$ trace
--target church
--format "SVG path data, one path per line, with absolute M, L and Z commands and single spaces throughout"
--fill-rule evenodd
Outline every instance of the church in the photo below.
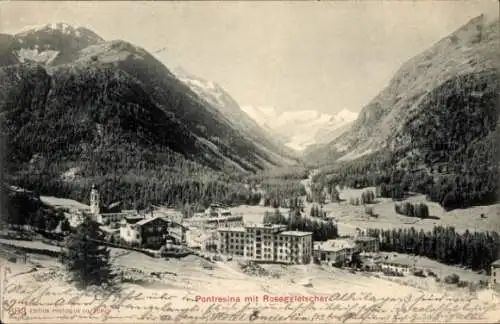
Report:
M 186 240 L 186 232 L 188 228 L 179 223 L 162 216 L 153 216 L 153 213 L 140 213 L 135 210 L 129 210 L 113 213 L 100 213 L 100 200 L 99 193 L 94 184 L 91 189 L 90 200 L 90 217 L 96 222 L 100 224 L 104 232 L 111 233 L 112 240 L 128 245 L 136 247 L 157 249 L 164 245 L 168 239 L 178 244 L 185 244 Z
M 122 219 L 127 216 L 134 216 L 140 213 L 136 210 L 123 210 L 119 212 L 107 213 L 101 213 L 100 208 L 100 198 L 99 193 L 95 186 L 96 185 L 92 185 L 90 196 L 90 213 L 92 216 L 93 220 L 100 224 L 109 226 L 110 225 L 121 222 Z

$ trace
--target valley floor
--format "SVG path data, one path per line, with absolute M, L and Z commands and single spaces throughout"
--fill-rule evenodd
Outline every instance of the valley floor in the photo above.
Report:
M 327 211 L 328 216 L 336 218 L 340 235 L 353 235 L 356 228 L 376 228 L 385 229 L 414 227 L 417 231 L 421 229 L 429 232 L 435 225 L 454 226 L 457 232 L 472 231 L 493 231 L 500 232 L 500 203 L 487 206 L 480 206 L 463 209 L 457 209 L 450 211 L 445 211 L 439 204 L 425 200 L 425 195 L 416 195 L 405 200 L 412 202 L 425 202 L 429 207 L 430 215 L 440 219 L 421 219 L 400 215 L 395 212 L 394 206 L 397 202 L 387 198 L 377 198 L 375 204 L 370 204 L 378 218 L 373 218 L 365 214 L 365 206 L 353 206 L 348 203 L 350 198 L 361 197 L 362 191 L 371 190 L 375 191 L 375 187 L 360 189 L 350 189 L 340 190 L 340 197 L 343 201 L 336 203 L 325 204 L 323 209 Z M 240 213 L 244 215 L 245 222 L 252 223 L 262 222 L 262 217 L 266 211 L 273 212 L 273 208 L 269 207 L 243 205 L 231 209 L 233 213 Z M 305 204 L 305 215 L 310 215 L 311 204 Z M 287 209 L 281 208 L 280 211 L 285 215 L 289 214 Z M 482 213 L 486 218 L 480 218 Z
M 121 293 L 122 305 L 120 309 L 101 304 L 108 317 L 108 322 L 118 319 L 122 322 L 136 322 L 166 319 L 170 316 L 205 316 L 216 308 L 229 314 L 241 314 L 240 322 L 247 322 L 254 309 L 259 309 L 261 318 L 277 315 L 288 316 L 294 321 L 310 322 L 314 316 L 321 321 L 321 316 L 332 314 L 329 323 L 341 321 L 350 307 L 355 314 L 360 304 L 371 305 L 386 300 L 378 309 L 377 314 L 367 315 L 367 322 L 396 322 L 400 320 L 394 310 L 396 306 L 423 296 L 449 296 L 457 305 L 464 302 L 463 298 L 472 296 L 473 302 L 490 305 L 485 315 L 488 319 L 498 313 L 498 301 L 492 291 L 484 290 L 473 296 L 467 289 L 452 287 L 426 279 L 413 277 L 403 278 L 387 278 L 382 275 L 351 273 L 347 270 L 310 264 L 293 266 L 271 265 L 261 265 L 276 276 L 254 276 L 243 272 L 236 262 L 212 263 L 192 255 L 182 259 L 154 259 L 140 253 L 118 249 L 111 249 L 114 266 L 128 274 L 128 282 L 122 287 L 127 294 Z M 46 303 L 57 298 L 82 295 L 63 280 L 63 272 L 55 259 L 44 256 L 31 255 L 31 262 L 38 265 L 38 271 L 29 272 L 34 266 L 5 262 L 10 272 L 7 276 L 8 289 L 4 295 L 4 304 L 11 305 L 15 301 L 28 300 L 26 290 L 12 288 L 17 284 L 30 288 L 30 296 Z M 303 302 L 271 302 L 263 299 L 267 296 L 311 296 L 327 298 L 327 301 L 311 303 Z M 245 296 L 258 296 L 259 302 L 245 302 Z M 240 300 L 214 302 L 212 298 L 239 298 Z M 293 309 L 301 308 L 302 318 L 293 318 Z M 33 310 L 27 315 L 34 317 L 38 305 L 32 303 L 28 307 Z M 448 319 L 455 321 L 468 322 L 454 315 L 447 313 Z M 49 321 L 56 315 L 38 310 Z M 106 317 L 102 314 L 93 314 L 92 320 L 99 321 Z M 416 310 L 411 312 L 416 320 L 425 318 Z M 73 313 L 72 321 L 89 320 Z M 17 319 L 10 320 L 13 313 L 4 318 L 10 323 L 15 323 Z M 160 308 L 154 312 L 147 311 L 153 305 Z M 201 318 L 195 318 L 194 322 L 202 322 Z M 210 317 L 212 321 L 218 322 L 216 317 Z M 45 291 L 42 297 L 38 297 L 41 291 Z M 87 297 L 78 297 L 83 301 Z M 60 302 L 62 308 L 66 303 Z M 94 306 L 99 303 L 86 304 Z M 209 299 L 203 301 L 200 297 Z
M 440 219 L 419 219 L 400 215 L 395 212 L 394 205 L 401 202 L 395 202 L 387 198 L 377 198 L 377 203 L 369 205 L 373 208 L 374 213 L 380 215 L 375 219 L 365 214 L 364 206 L 351 206 L 349 203 L 349 198 L 354 197 L 360 197 L 362 192 L 369 189 L 375 192 L 375 188 L 366 188 L 364 189 L 348 189 L 340 191 L 340 198 L 345 200 L 339 203 L 331 203 L 324 206 L 327 211 L 330 211 L 330 216 L 337 218 L 340 234 L 353 233 L 356 227 L 363 228 L 380 228 L 385 229 L 414 227 L 417 231 L 423 228 L 425 232 L 431 230 L 435 225 L 450 226 L 454 226 L 457 232 L 472 231 L 493 231 L 500 232 L 500 204 L 473 207 L 465 209 L 457 209 L 449 211 L 445 211 L 440 205 L 434 202 L 427 201 L 424 195 L 416 195 L 405 200 L 413 202 L 425 202 L 429 207 L 430 216 L 434 216 Z M 481 218 L 481 214 L 484 214 L 485 218 Z
M 425 278 L 409 275 L 402 277 L 390 277 L 376 272 L 358 272 L 313 264 L 288 266 L 269 264 L 259 266 L 269 274 L 261 276 L 243 271 L 237 261 L 213 263 L 193 255 L 180 259 L 156 259 L 134 251 L 111 248 L 112 265 L 122 273 L 121 282 L 122 292 L 119 297 L 102 296 L 105 290 L 98 290 L 99 297 L 84 296 L 66 281 L 59 262 L 54 258 L 33 254 L 28 264 L 19 264 L 0 259 L 9 269 L 7 276 L 7 288 L 2 296 L 4 303 L 3 316 L 9 323 L 22 322 L 58 321 L 85 322 L 91 321 L 126 322 L 176 321 L 181 322 L 248 322 L 251 315 L 258 309 L 260 321 L 333 323 L 338 322 L 400 322 L 404 321 L 429 322 L 483 322 L 500 319 L 500 303 L 497 294 L 489 289 L 472 290 L 442 283 L 445 276 L 455 273 L 463 280 L 472 283 L 489 279 L 485 275 L 420 257 L 415 258 L 418 267 L 435 273 L 441 281 L 429 276 Z M 364 190 L 347 189 L 340 192 L 341 202 L 324 205 L 324 209 L 337 220 L 340 235 L 352 235 L 356 228 L 390 228 L 413 227 L 430 231 L 434 225 L 454 226 L 457 231 L 471 231 L 498 230 L 500 206 L 477 207 L 447 212 L 435 203 L 427 202 L 431 215 L 440 219 L 420 220 L 395 214 L 393 200 L 380 198 L 372 207 L 379 216 L 376 220 L 365 215 L 364 206 L 349 206 L 349 197 L 359 197 Z M 266 211 L 272 212 L 274 208 L 259 206 L 239 206 L 231 209 L 233 214 L 243 214 L 246 223 L 260 223 Z M 310 296 L 317 299 L 326 298 L 323 302 L 285 301 L 271 302 L 263 297 Z M 60 249 L 43 243 L 2 239 L 0 243 L 13 244 L 40 249 Z M 85 314 L 74 311 L 75 307 L 94 309 L 97 305 L 101 308 L 100 312 L 87 310 Z M 30 310 L 22 316 L 16 315 L 17 304 Z M 66 303 L 70 297 L 82 301 L 77 306 Z M 424 196 L 413 196 L 410 201 L 425 201 Z M 311 204 L 307 204 L 305 212 L 309 216 Z M 479 304 L 473 311 L 466 305 Z M 61 298 L 60 305 L 53 305 L 56 298 Z M 287 209 L 280 210 L 287 216 Z M 70 309 L 64 312 L 61 307 Z

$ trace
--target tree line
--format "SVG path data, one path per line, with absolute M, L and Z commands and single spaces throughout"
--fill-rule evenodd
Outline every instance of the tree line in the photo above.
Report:
M 273 168 L 268 170 L 264 170 L 248 177 L 248 179 L 256 183 L 260 183 L 267 179 L 295 180 L 300 180 L 307 179 L 309 172 L 307 167 L 299 164 L 299 165 L 284 166 L 279 168 Z
M 372 190 L 364 190 L 361 195 L 360 197 L 352 197 L 348 200 L 350 204 L 355 206 L 369 204 L 373 204 L 375 201 L 375 192 Z
M 338 231 L 337 227 L 333 222 L 320 220 L 316 218 L 304 217 L 298 209 L 291 209 L 288 216 L 282 215 L 277 208 L 274 212 L 266 212 L 263 218 L 263 223 L 287 225 L 287 230 L 296 230 L 308 232 L 312 232 L 312 237 L 313 241 L 324 241 L 338 237 Z
M 1 189 L 2 200 L 5 210 L 5 214 L 2 220 L 8 224 L 15 225 L 28 225 L 43 231 L 53 231 L 61 224 L 61 230 L 68 230 L 69 224 L 64 214 L 61 210 L 57 210 L 44 204 L 35 193 L 31 192 L 16 191 L 11 189 L 3 183 Z
M 467 230 L 463 233 L 457 233 L 453 227 L 434 226 L 433 230 L 425 232 L 422 228 L 418 232 L 415 228 L 393 229 L 389 230 L 379 229 L 367 229 L 366 234 L 380 239 L 380 251 L 395 252 L 413 254 L 426 257 L 450 265 L 458 265 L 465 266 L 474 270 L 484 270 L 489 274 L 491 263 L 498 258 L 500 250 L 500 237 L 497 232 L 492 231 L 482 232 L 471 232 Z
M 22 67 L 9 69 L 2 77 L 5 82 L 3 92 L 1 141 L 5 141 L 5 158 L 3 169 L 7 182 L 36 192 L 40 194 L 74 199 L 88 204 L 90 189 L 93 183 L 98 187 L 104 206 L 121 200 L 123 208 L 144 208 L 151 204 L 190 205 L 202 208 L 213 202 L 228 204 L 257 204 L 263 195 L 245 185 L 256 178 L 251 178 L 252 165 L 243 171 L 234 167 L 225 159 L 206 151 L 201 143 L 191 133 L 192 128 L 161 109 L 144 93 L 144 89 L 124 73 L 114 73 L 113 69 L 86 67 L 72 71 L 59 70 L 50 77 L 42 67 Z M 291 168 L 280 173 L 278 169 L 269 175 L 278 183 L 271 183 L 266 187 L 270 199 L 295 196 L 301 190 L 296 172 L 307 177 L 305 168 Z M 230 136 L 231 143 L 221 148 L 228 150 L 227 157 L 253 153 L 241 147 L 244 143 Z M 220 128 L 215 127 L 210 131 L 221 132 Z
M 420 218 L 422 219 L 429 218 L 429 209 L 427 204 L 423 203 L 415 203 L 405 202 L 403 203 L 394 205 L 395 211 L 398 214 L 407 216 Z
M 268 179 L 263 179 L 261 183 L 261 188 L 263 193 L 264 203 L 265 206 L 272 206 L 273 208 L 284 207 L 290 207 L 299 206 L 298 197 L 306 196 L 306 191 L 300 180 L 294 179 L 289 179 L 272 178 Z
M 327 212 L 321 207 L 317 205 L 313 205 L 310 210 L 310 215 L 311 217 L 326 218 L 327 214 Z
M 381 186 L 381 196 L 396 199 L 403 199 L 409 191 L 425 194 L 430 201 L 437 202 L 447 210 L 494 203 L 498 201 L 498 180 L 500 173 L 498 166 L 498 139 L 500 135 L 498 127 L 499 106 L 497 105 L 498 83 L 498 74 L 494 69 L 482 72 L 461 75 L 445 82 L 427 95 L 422 113 L 403 121 L 398 135 L 392 143 L 379 151 L 352 161 L 339 162 L 324 168 L 323 173 L 317 177 L 326 177 L 333 183 L 342 184 L 354 188 L 362 188 L 370 186 Z M 477 96 L 479 90 L 481 95 Z

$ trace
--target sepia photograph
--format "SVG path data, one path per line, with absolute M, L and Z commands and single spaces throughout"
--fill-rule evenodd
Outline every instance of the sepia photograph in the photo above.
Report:
M 500 157 L 499 153 L 500 39 L 499 1 L 492 0 L 446 1 L 0 1 L 0 323 L 50 323 L 500 323 Z

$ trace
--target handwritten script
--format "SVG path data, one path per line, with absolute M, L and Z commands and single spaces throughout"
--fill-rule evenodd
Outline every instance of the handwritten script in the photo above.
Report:
M 110 322 L 175 322 L 179 323 L 224 322 L 266 323 L 275 322 L 357 323 L 436 322 L 485 322 L 500 319 L 498 302 L 480 300 L 476 298 L 457 298 L 446 295 L 412 294 L 400 297 L 377 297 L 370 293 L 333 292 L 319 301 L 303 302 L 290 301 L 270 302 L 257 301 L 251 302 L 242 298 L 240 302 L 201 302 L 196 297 L 180 291 L 176 294 L 171 291 L 126 288 L 118 292 L 81 292 L 63 285 L 59 286 L 41 281 L 24 282 L 19 280 L 7 280 L 2 288 L 2 305 L 3 319 L 9 323 L 22 322 L 61 321 Z

